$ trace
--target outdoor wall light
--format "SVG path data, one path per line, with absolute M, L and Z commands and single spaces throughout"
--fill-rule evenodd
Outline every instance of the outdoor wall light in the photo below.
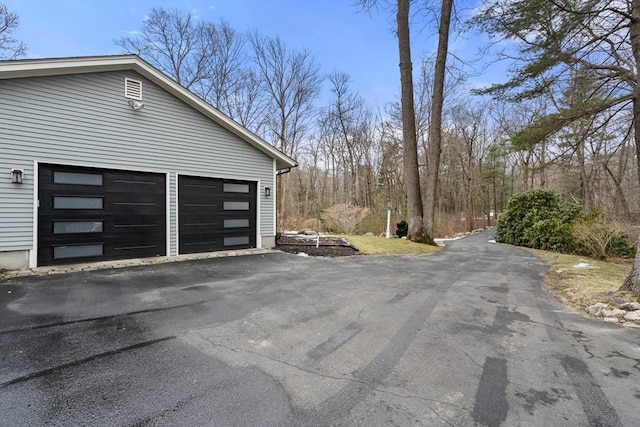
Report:
M 18 184 L 22 184 L 23 182 L 24 170 L 22 169 L 11 169 L 11 173 L 12 183 Z
M 128 104 L 132 109 L 137 111 L 142 109 L 146 105 L 142 102 L 137 100 L 135 100 L 132 99 L 128 101 Z
M 265 187 L 264 190 L 265 196 L 268 197 L 271 195 L 271 188 L 269 187 Z

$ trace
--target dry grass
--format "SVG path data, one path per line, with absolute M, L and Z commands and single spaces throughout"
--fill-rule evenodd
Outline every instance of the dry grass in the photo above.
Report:
M 598 302 L 608 303 L 614 298 L 629 301 L 635 301 L 633 295 L 627 292 L 618 292 L 619 288 L 631 270 L 632 260 L 599 261 L 594 259 L 571 255 L 562 254 L 532 249 L 527 249 L 531 252 L 543 259 L 549 264 L 550 268 L 545 278 L 545 285 L 548 291 L 560 298 L 564 303 L 579 311 L 586 311 L 587 307 Z M 591 268 L 583 268 L 575 267 L 580 264 L 588 264 Z
M 393 255 L 404 254 L 419 255 L 430 254 L 439 251 L 440 247 L 417 243 L 407 240 L 395 238 L 387 239 L 383 237 L 375 236 L 343 235 L 343 237 L 359 250 L 361 254 L 370 255 Z

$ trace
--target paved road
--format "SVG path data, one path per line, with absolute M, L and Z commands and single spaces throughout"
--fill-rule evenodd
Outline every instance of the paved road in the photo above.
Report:
M 207 425 L 322 426 L 326 425 L 401 426 L 415 425 L 490 426 L 640 426 L 640 332 L 588 319 L 563 307 L 540 288 L 546 264 L 524 251 L 488 242 L 492 235 L 484 233 L 449 243 L 443 252 L 425 257 L 353 257 L 338 259 L 304 258 L 286 254 L 270 254 L 25 279 L 13 279 L 0 286 L 0 426 L 69 425 L 192 426 Z

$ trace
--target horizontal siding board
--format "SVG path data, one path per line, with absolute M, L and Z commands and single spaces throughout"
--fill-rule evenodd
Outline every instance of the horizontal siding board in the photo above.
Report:
M 76 75 L 17 79 L 0 81 L 0 151 L 0 171 L 16 168 L 25 169 L 25 182 L 21 185 L 11 184 L 9 174 L 0 173 L 0 192 L 2 199 L 0 210 L 0 222 L 16 227 L 10 239 L 0 235 L 0 250 L 10 250 L 15 247 L 15 236 L 22 235 L 21 245 L 30 247 L 32 240 L 31 220 L 33 213 L 33 161 L 56 163 L 89 165 L 136 170 L 170 171 L 184 174 L 254 180 L 273 188 L 273 160 L 168 93 L 134 72 L 113 72 Z M 124 96 L 124 77 L 142 80 L 144 109 L 133 112 Z M 273 198 L 265 198 L 260 187 L 261 203 L 260 227 L 263 235 L 274 235 L 273 222 Z M 172 213 L 169 219 L 171 235 L 170 253 L 175 254 L 176 219 Z M 170 174 L 171 194 L 175 195 L 175 174 Z M 170 199 L 171 212 L 175 212 L 175 201 L 172 195 Z

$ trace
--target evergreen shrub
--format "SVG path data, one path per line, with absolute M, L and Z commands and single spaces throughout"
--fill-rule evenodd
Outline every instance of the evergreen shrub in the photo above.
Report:
M 505 211 L 498 218 L 496 233 L 496 241 L 526 247 L 562 252 L 573 252 L 574 244 L 572 229 L 572 221 L 580 216 L 580 207 L 576 204 L 563 201 L 560 196 L 552 191 L 541 189 L 537 189 L 527 192 L 518 194 L 511 198 Z

